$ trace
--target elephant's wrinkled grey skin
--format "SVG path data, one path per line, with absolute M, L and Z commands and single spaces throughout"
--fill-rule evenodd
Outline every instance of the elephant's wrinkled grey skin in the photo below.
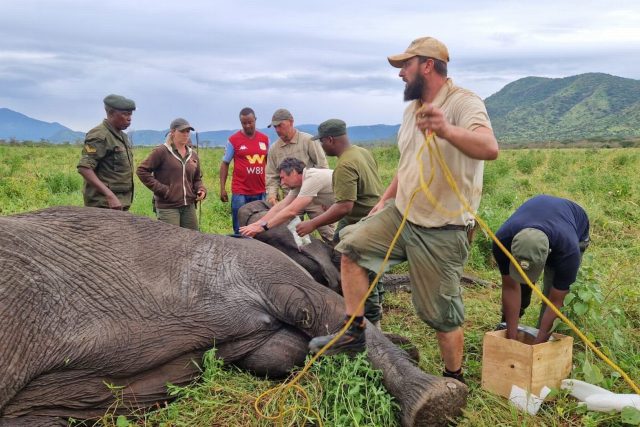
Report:
M 312 243 L 304 246 L 299 250 L 291 233 L 287 228 L 285 223 L 255 235 L 255 239 L 265 242 L 286 254 L 309 272 L 316 281 L 341 294 L 340 277 L 340 265 L 339 254 L 321 240 L 311 236 Z M 238 213 L 239 225 L 244 226 L 257 221 L 265 215 L 271 206 L 264 201 L 255 201 L 242 206 Z
M 310 235 L 312 243 L 299 250 L 291 233 L 283 224 L 258 234 L 255 238 L 272 246 L 286 254 L 309 272 L 316 281 L 326 285 L 342 295 L 340 273 L 340 260 L 341 254 L 333 249 L 330 245 Z M 270 207 L 265 201 L 253 201 L 240 208 L 238 216 L 240 225 L 244 226 L 256 221 L 266 214 Z M 411 292 L 409 274 L 384 274 L 381 279 L 386 291 L 395 292 L 400 290 Z
M 198 373 L 193 363 L 215 342 L 220 357 L 262 375 L 279 376 L 304 360 L 309 338 L 335 330 L 343 320 L 344 302 L 339 295 L 312 280 L 308 274 L 279 251 L 255 240 L 203 234 L 123 212 L 92 208 L 52 208 L 37 212 L 0 218 L 0 425 L 8 426 L 64 424 L 65 417 L 87 418 L 101 415 L 113 402 L 113 395 L 104 383 L 122 386 L 123 402 L 130 407 L 147 407 L 167 399 L 165 383 L 186 384 Z M 407 355 L 392 344 L 372 326 L 367 329 L 368 356 L 373 366 L 384 371 L 384 384 L 401 406 L 402 425 L 436 425 L 459 413 L 466 401 L 467 387 L 454 380 L 428 375 L 413 365 Z

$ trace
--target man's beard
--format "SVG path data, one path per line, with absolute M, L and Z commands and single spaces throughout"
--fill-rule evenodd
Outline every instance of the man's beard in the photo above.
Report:
M 415 80 L 411 83 L 407 83 L 404 92 L 404 101 L 410 101 L 414 100 L 421 99 L 426 83 L 424 77 L 420 74 L 416 73 Z

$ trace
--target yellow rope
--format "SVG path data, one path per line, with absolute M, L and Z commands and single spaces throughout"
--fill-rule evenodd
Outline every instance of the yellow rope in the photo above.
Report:
M 254 403 L 254 407 L 260 417 L 275 421 L 282 425 L 285 415 L 303 408 L 306 416 L 313 414 L 321 427 L 322 422 L 318 413 L 312 409 L 310 399 L 303 387 L 297 384 L 308 371 L 314 362 L 332 346 L 346 331 L 350 327 L 359 311 L 363 308 L 366 300 L 377 284 L 384 271 L 393 249 L 406 223 L 409 210 L 417 194 L 422 191 L 427 199 L 437 211 L 447 217 L 457 216 L 466 211 L 470 213 L 481 227 L 504 253 L 516 268 L 527 284 L 557 316 L 575 332 L 588 347 L 613 369 L 620 374 L 636 393 L 640 394 L 640 390 L 627 374 L 604 354 L 563 314 L 555 306 L 529 279 L 516 260 L 498 239 L 488 226 L 473 210 L 459 190 L 456 182 L 449 169 L 435 140 L 433 133 L 429 132 L 416 157 L 419 167 L 420 186 L 413 191 L 403 214 L 401 223 L 391 243 L 379 270 L 360 303 L 354 313 L 332 339 L 309 360 L 300 372 L 293 377 L 290 381 L 269 389 L 260 395 Z M 463 207 L 456 211 L 445 208 L 437 199 L 429 188 L 434 178 L 436 161 L 439 166 L 447 182 Z M 284 399 L 292 387 L 302 394 L 306 403 L 304 406 L 296 405 L 285 409 Z M 269 417 L 261 409 L 277 398 L 280 413 Z M 428 180 L 424 180 L 424 165 L 421 159 L 425 147 L 429 149 L 430 173 Z M 261 401 L 268 396 L 272 397 L 261 406 Z

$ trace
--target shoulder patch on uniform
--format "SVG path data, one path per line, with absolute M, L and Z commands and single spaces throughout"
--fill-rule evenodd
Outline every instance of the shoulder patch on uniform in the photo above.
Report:
M 84 148 L 86 152 L 90 154 L 98 152 L 97 151 L 97 149 L 93 146 L 88 144 L 84 144 Z

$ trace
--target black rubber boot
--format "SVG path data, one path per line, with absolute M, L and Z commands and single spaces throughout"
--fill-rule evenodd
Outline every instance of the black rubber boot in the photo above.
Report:
M 346 353 L 352 355 L 354 355 L 365 350 L 366 346 L 365 333 L 365 322 L 363 321 L 358 324 L 354 322 L 345 332 L 324 354 L 327 355 L 332 355 L 340 353 Z M 311 353 L 316 353 L 337 335 L 336 333 L 330 335 L 315 337 L 309 343 L 309 349 Z
M 462 368 L 461 368 L 457 371 L 453 372 L 445 368 L 443 372 L 443 377 L 447 377 L 452 378 L 459 381 L 464 384 L 466 384 L 465 379 L 464 381 L 464 376 Z

